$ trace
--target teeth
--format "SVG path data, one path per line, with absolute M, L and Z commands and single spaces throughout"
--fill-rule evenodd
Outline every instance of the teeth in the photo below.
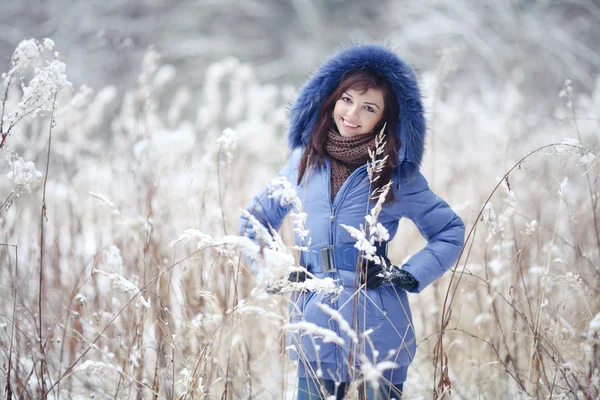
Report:
M 359 126 L 358 125 L 354 125 L 349 123 L 345 120 L 343 120 L 344 124 L 351 128 L 355 128 Z

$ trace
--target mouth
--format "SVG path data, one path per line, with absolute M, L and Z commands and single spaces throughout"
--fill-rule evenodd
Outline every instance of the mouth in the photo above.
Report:
M 360 127 L 360 125 L 358 125 L 352 124 L 348 122 L 343 118 L 341 118 L 344 126 L 349 129 L 356 129 Z

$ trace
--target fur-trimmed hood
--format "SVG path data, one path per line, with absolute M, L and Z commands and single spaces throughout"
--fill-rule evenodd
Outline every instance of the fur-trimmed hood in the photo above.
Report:
M 288 134 L 289 144 L 292 150 L 306 145 L 314 127 L 322 103 L 335 89 L 346 72 L 353 70 L 367 69 L 388 79 L 395 91 L 399 107 L 399 114 L 396 134 L 401 144 L 398 155 L 398 163 L 409 162 L 412 166 L 405 165 L 403 169 L 410 175 L 418 171 L 423 157 L 426 129 L 421 97 L 415 73 L 411 67 L 397 56 L 390 49 L 377 45 L 359 45 L 342 50 L 323 63 L 319 69 L 312 75 L 301 89 L 297 98 L 290 109 L 290 124 Z

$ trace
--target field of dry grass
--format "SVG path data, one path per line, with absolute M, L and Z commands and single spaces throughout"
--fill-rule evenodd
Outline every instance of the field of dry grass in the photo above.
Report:
M 203 98 L 194 119 L 182 118 L 191 93 L 183 86 L 169 99 L 162 95 L 176 71 L 162 64 L 157 53 L 147 52 L 137 85 L 122 95 L 109 86 L 97 90 L 70 86 L 60 62 L 54 62 L 52 42 L 22 44 L 3 78 L 0 202 L 0 296 L 1 385 L 9 398 L 207 398 L 283 398 L 295 392 L 295 366 L 289 359 L 285 339 L 289 295 L 269 295 L 249 270 L 233 236 L 237 234 L 240 210 L 276 173 L 286 160 L 285 108 L 294 97 L 294 88 L 260 84 L 253 76 L 252 67 L 229 58 L 207 68 Z M 574 93 L 568 81 L 558 97 L 553 115 L 523 114 L 523 100 L 518 83 L 507 83 L 503 93 L 487 96 L 444 90 L 446 74 L 424 71 L 422 77 L 430 128 L 424 172 L 433 190 L 448 201 L 464 220 L 469 236 L 457 267 L 421 294 L 410 296 L 419 348 L 405 385 L 405 398 L 571 398 L 594 399 L 600 397 L 600 171 L 599 144 L 600 77 L 591 96 Z M 414 225 L 402 221 L 389 257 L 398 264 L 425 244 Z M 287 220 L 279 234 L 292 255 L 293 224 Z

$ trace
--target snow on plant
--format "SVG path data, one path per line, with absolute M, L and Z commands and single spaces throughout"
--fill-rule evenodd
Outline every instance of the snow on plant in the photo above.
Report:
M 355 246 L 361 253 L 362 257 L 379 265 L 383 263 L 384 267 L 388 267 L 382 257 L 376 255 L 377 248 L 374 244 L 389 241 L 389 232 L 382 224 L 378 222 L 378 218 L 392 184 L 391 180 L 378 190 L 376 190 L 369 196 L 377 201 L 375 205 L 365 217 L 366 223 L 364 227 L 361 223 L 358 229 L 344 224 L 339 225 L 345 228 L 356 241 Z M 370 161 L 367 165 L 368 174 L 371 185 L 379 179 L 379 174 L 385 165 L 388 156 L 380 158 L 385 149 L 385 123 L 384 126 L 376 137 L 375 146 L 375 150 L 369 150 Z M 370 201 L 367 205 L 370 206 Z
M 10 170 L 7 174 L 7 178 L 12 181 L 17 185 L 22 187 L 26 191 L 30 193 L 33 188 L 42 180 L 43 174 L 36 169 L 34 163 L 30 161 L 24 161 L 22 157 L 10 158 L 9 163 Z
M 256 241 L 260 243 L 264 243 L 268 247 L 272 249 L 280 249 L 279 244 L 273 238 L 268 229 L 263 226 L 254 216 L 254 215 L 245 209 L 242 209 L 241 212 L 244 217 L 248 219 L 249 226 L 245 227 L 245 231 L 247 236 Z
M 371 210 L 369 215 L 365 216 L 366 224 L 369 234 L 369 239 L 379 243 L 389 241 L 389 233 L 382 224 L 378 222 L 378 218 L 381 211 L 387 195 L 391 187 L 392 183 L 391 181 L 382 187 L 377 198 L 377 203 Z
M 113 268 L 118 271 L 122 271 L 123 265 L 123 260 L 120 253 L 120 249 L 114 245 L 110 245 L 106 253 L 106 263 Z
M 486 225 L 490 226 L 494 229 L 496 222 L 496 215 L 492 203 L 487 203 L 484 208 L 483 210 L 482 217 L 482 222 Z
M 35 70 L 35 75 L 27 85 L 23 87 L 23 95 L 15 110 L 9 116 L 9 131 L 19 120 L 28 115 L 34 116 L 39 113 L 48 113 L 52 111 L 54 98 L 60 89 L 71 84 L 67 79 L 66 74 L 66 65 L 62 62 L 58 60 L 53 60 L 48 65 L 43 68 Z
M 234 247 L 248 257 L 254 260 L 261 260 L 264 264 L 267 270 L 288 270 L 286 269 L 294 264 L 294 257 L 290 254 L 286 252 L 260 246 L 247 237 L 241 236 L 228 235 L 216 241 L 217 246 L 221 245 L 222 246 L 228 245 Z
M 241 317 L 254 313 L 256 317 L 262 317 L 278 321 L 283 321 L 285 320 L 280 313 L 268 310 L 263 307 L 250 304 L 245 299 L 241 299 L 238 303 L 233 309 L 229 309 L 224 313 L 228 315 L 234 313 Z
M 314 277 L 303 282 L 288 282 L 287 277 L 290 272 L 302 270 L 307 272 L 305 268 L 296 266 L 294 258 L 285 248 L 279 248 L 273 249 L 266 247 L 262 247 L 247 237 L 229 235 L 220 239 L 215 243 L 218 245 L 228 245 L 233 246 L 247 257 L 261 264 L 261 268 L 256 271 L 258 275 L 256 279 L 271 288 L 274 288 L 276 293 L 285 293 L 298 290 L 304 290 L 324 293 L 334 295 L 339 294 L 342 288 L 331 278 L 327 278 L 319 279 Z
M 339 329 L 345 333 L 350 337 L 353 342 L 358 343 L 358 336 L 355 330 L 353 330 L 349 323 L 344 318 L 339 311 L 336 310 L 323 303 L 318 304 L 318 306 L 324 313 L 328 315 L 334 320 L 338 323 Z
M 387 161 L 388 156 L 381 157 L 385 150 L 386 141 L 385 140 L 385 134 L 386 122 L 376 137 L 375 142 L 375 150 L 368 149 L 370 161 L 367 165 L 367 169 L 369 180 L 371 184 L 375 182 L 379 179 L 379 174 L 383 169 Z
M 96 198 L 100 200 L 110 207 L 112 208 L 111 214 L 115 215 L 120 215 L 120 212 L 112 201 L 105 196 L 99 194 L 92 191 L 88 192 L 91 196 Z
M 526 228 L 524 232 L 520 232 L 524 235 L 530 235 L 534 232 L 536 231 L 538 225 L 538 221 L 534 219 L 535 220 L 531 220 L 526 226 Z
M 219 152 L 222 152 L 225 156 L 225 161 L 228 165 L 234 158 L 238 143 L 238 136 L 235 130 L 226 127 L 223 131 L 221 136 L 217 139 L 217 143 L 219 146 Z
M 573 93 L 572 82 L 570 79 L 566 79 L 564 83 L 563 87 L 559 93 L 559 98 L 566 98 L 567 100 L 566 106 L 569 108 L 573 108 Z
M 47 245 L 45 254 L 44 331 L 67 307 L 68 295 L 61 307 L 54 293 L 71 293 L 83 254 L 90 254 L 112 242 L 124 243 L 123 248 L 107 247 L 96 281 L 110 290 L 106 274 L 116 273 L 138 285 L 135 277 L 147 266 L 148 279 L 157 271 L 169 270 L 153 300 L 164 305 L 169 321 L 140 307 L 128 309 L 114 321 L 113 302 L 89 283 L 75 291 L 68 319 L 48 332 L 48 339 L 65 344 L 64 349 L 47 343 L 48 371 L 45 375 L 36 365 L 40 355 L 28 356 L 32 343 L 23 332 L 35 332 L 35 322 L 22 312 L 11 351 L 0 360 L 12 374 L 14 396 L 41 398 L 41 381 L 60 377 L 58 361 L 62 355 L 62 372 L 85 350 L 102 327 L 111 324 L 96 343 L 108 357 L 105 366 L 86 355 L 55 391 L 73 397 L 106 394 L 106 388 L 122 387 L 116 398 L 135 392 L 138 383 L 140 397 L 152 397 L 151 384 L 156 381 L 158 397 L 166 397 L 165 382 L 176 382 L 177 397 L 221 397 L 225 386 L 228 394 L 242 393 L 249 383 L 267 397 L 281 398 L 282 377 L 273 375 L 282 354 L 275 348 L 265 350 L 257 337 L 278 340 L 282 319 L 257 307 L 269 297 L 252 279 L 238 280 L 234 297 L 231 268 L 224 275 L 221 262 L 245 246 L 266 272 L 267 259 L 280 275 L 304 269 L 294 264 L 280 235 L 245 215 L 263 238 L 262 247 L 231 237 L 224 239 L 214 235 L 221 230 L 215 191 L 207 190 L 214 181 L 214 151 L 203 153 L 194 131 L 178 121 L 193 90 L 183 86 L 179 101 L 166 98 L 173 90 L 155 91 L 171 80 L 173 70 L 162 68 L 149 56 L 142 90 L 117 91 L 114 87 L 83 88 L 63 107 L 56 108 L 58 123 L 52 137 L 52 177 L 48 182 Z M 597 398 L 600 318 L 596 285 L 598 254 L 591 206 L 597 197 L 598 152 L 587 145 L 594 145 L 600 80 L 590 101 L 573 99 L 572 106 L 579 105 L 581 143 L 571 124 L 547 122 L 521 132 L 518 122 L 506 130 L 501 121 L 523 121 L 520 109 L 502 110 L 450 92 L 440 99 L 435 122 L 437 132 L 456 132 L 456 135 L 435 135 L 434 159 L 435 185 L 463 204 L 483 204 L 488 195 L 485 182 L 493 182 L 508 157 L 548 142 L 551 137 L 566 138 L 551 150 L 565 165 L 550 161 L 541 167 L 516 169 L 513 177 L 522 211 L 515 196 L 502 196 L 482 218 L 489 224 L 479 235 L 494 228 L 494 247 L 476 238 L 465 262 L 472 273 L 488 273 L 492 291 L 481 290 L 481 277 L 465 275 L 457 294 L 462 300 L 457 327 L 493 344 L 506 342 L 508 365 L 501 365 L 495 352 L 466 337 L 462 350 L 448 352 L 453 387 L 461 387 L 465 398 L 492 396 L 509 397 L 512 389 L 528 397 L 543 396 L 547 387 L 555 397 L 576 397 L 580 382 L 591 390 L 588 398 Z M 246 75 L 239 64 L 220 62 L 207 76 L 205 103 L 188 105 L 200 111 L 196 124 L 207 138 L 220 136 L 223 117 L 244 138 L 253 138 L 247 132 L 271 135 L 284 119 L 282 108 L 266 117 L 266 106 L 255 101 L 258 82 L 246 77 L 227 94 L 227 74 Z M 37 239 L 32 241 L 32 229 L 39 225 L 40 200 L 31 195 L 14 206 L 0 210 L 0 226 L 7 243 L 19 244 L 19 276 L 8 278 L 0 292 L 6 299 L 3 315 L 11 320 L 13 288 L 17 288 L 17 310 L 36 303 L 38 291 L 27 291 L 23 280 L 35 275 Z M 10 80 L 3 133 L 20 99 L 19 82 L 29 87 L 36 68 L 40 74 L 54 59 L 52 43 L 32 40 L 21 43 L 0 89 L 4 93 Z M 236 164 L 221 181 L 235 190 L 235 200 L 252 196 L 237 190 L 253 186 L 238 184 L 249 179 L 248 170 L 253 169 L 252 179 L 263 181 L 262 174 L 271 174 L 280 157 L 273 158 L 272 149 L 281 144 L 248 139 Z M 3 189 L 7 194 L 19 179 L 40 178 L 32 169 L 22 174 L 29 159 L 40 167 L 43 144 L 27 140 L 47 135 L 47 124 L 24 118 L 18 126 L 29 134 L 17 145 L 25 148 L 22 161 L 10 153 L 5 158 Z M 196 167 L 188 198 L 197 214 L 182 206 L 188 193 L 167 186 L 177 181 L 164 158 L 144 158 L 152 175 L 139 180 L 143 168 L 131 168 L 132 149 L 142 137 L 148 154 L 180 160 L 188 157 Z M 535 337 L 526 333 L 533 319 L 528 313 L 528 299 L 536 299 L 543 290 L 546 296 L 533 311 L 543 305 L 538 332 L 552 355 L 539 354 L 539 375 L 531 376 L 540 393 L 522 388 Z M 412 307 L 419 338 L 438 330 L 437 307 L 442 307 L 434 296 L 425 296 Z M 431 387 L 431 341 L 422 341 L 409 376 L 410 388 Z M 209 257 L 192 255 L 170 269 L 173 247 L 180 242 L 219 253 L 217 269 Z M 335 293 L 337 283 L 331 279 L 286 283 L 281 292 L 305 290 Z M 564 207 L 557 197 L 557 187 L 568 174 L 568 185 L 563 191 L 575 218 L 564 218 Z M 228 232 L 237 226 L 237 203 L 223 205 Z M 381 357 L 362 362 L 367 377 L 376 380 L 383 366 L 376 363 Z M 249 338 L 245 352 L 231 352 L 228 337 L 240 338 L 240 331 Z M 128 208 L 131 220 L 107 218 L 105 204 L 113 210 L 115 205 Z M 371 246 L 369 224 L 375 228 L 374 210 L 368 208 L 362 244 Z M 281 317 L 286 317 L 285 297 L 270 297 L 269 302 Z M 86 378 L 86 372 L 103 380 L 103 385 L 77 385 L 77 379 Z M 461 209 L 466 225 L 473 225 L 474 207 Z M 15 378 L 20 370 L 32 372 L 22 387 Z M 264 324 L 240 324 L 240 319 L 260 319 L 265 314 Z M 591 175 L 591 198 L 580 184 Z M 165 349 L 158 345 L 157 327 L 168 343 Z M 482 132 L 486 141 L 472 141 L 471 132 Z M 148 117 L 149 103 L 164 108 Z M 7 180 L 9 161 L 20 164 Z M 135 304 L 139 287 L 127 286 Z M 376 164 L 368 164 L 372 180 L 377 178 Z M 369 331 L 357 332 L 361 341 L 369 342 Z M 516 241 L 513 236 L 520 231 L 529 236 Z M 206 153 L 206 163 L 192 159 Z M 13 253 L 0 248 L 4 260 Z M 307 215 L 293 210 L 300 222 Z M 524 168 L 536 161 L 533 157 L 523 163 Z M 213 140 L 216 149 L 227 144 Z M 456 149 L 469 157 L 455 157 Z M 291 205 L 293 196 L 281 196 Z M 160 285 L 148 285 L 148 294 Z M 525 173 L 526 185 L 517 183 Z M 505 304 L 497 292 L 512 302 Z M 175 299 L 176 290 L 185 294 Z
M 269 184 L 267 191 L 269 194 L 269 198 L 273 198 L 279 201 L 281 205 L 285 207 L 291 205 L 293 206 L 294 211 L 289 214 L 292 217 L 294 226 L 294 232 L 296 232 L 300 240 L 301 246 L 295 246 L 292 248 L 302 251 L 306 251 L 310 245 L 311 239 L 306 240 L 309 234 L 309 230 L 307 230 L 305 226 L 307 215 L 303 210 L 303 205 L 292 185 L 289 182 L 286 177 L 278 176 L 272 180 Z
M 361 364 L 360 369 L 365 381 L 369 383 L 374 389 L 378 389 L 380 385 L 380 382 L 383 378 L 383 373 L 385 370 L 398 368 L 399 365 L 391 361 L 383 361 L 375 364 L 370 361 L 365 354 L 360 354 Z
M 189 394 L 196 392 L 203 393 L 205 389 L 203 385 L 203 378 L 200 376 L 196 376 L 187 368 L 183 368 L 180 372 L 181 380 L 175 383 L 183 383 L 186 389 L 184 395 Z
M 112 366 L 103 362 L 99 361 L 86 360 L 79 366 L 73 372 L 84 373 L 88 379 L 95 378 L 99 379 L 103 378 L 104 370 L 112 368 Z
M 110 283 L 112 289 L 119 293 L 126 293 L 133 292 L 137 294 L 139 299 L 140 304 L 147 308 L 151 306 L 150 299 L 149 297 L 147 301 L 142 295 L 141 290 L 133 283 L 117 273 L 112 273 L 110 274 L 104 271 L 94 269 L 92 273 L 101 275 L 107 277 Z
M 558 186 L 557 195 L 567 208 L 568 208 L 568 203 L 566 197 L 568 182 L 569 180 L 566 176 Z
M 319 279 L 313 276 L 312 279 L 308 279 L 303 282 L 291 282 L 287 281 L 285 286 L 282 287 L 281 292 L 284 293 L 288 291 L 300 291 L 321 292 L 325 294 L 330 295 L 334 298 L 342 292 L 343 287 L 336 283 L 335 279 L 328 277 Z M 302 270 L 306 270 L 303 267 Z
M 197 249 L 199 250 L 206 247 L 212 246 L 215 244 L 215 240 L 212 236 L 205 234 L 200 231 L 196 229 L 186 229 L 182 235 L 177 239 L 170 242 L 168 246 L 172 247 L 181 242 L 184 244 L 192 240 L 198 240 Z
M 284 325 L 284 329 L 291 332 L 300 331 L 302 335 L 309 335 L 315 337 L 321 337 L 324 343 L 334 343 L 343 346 L 345 343 L 344 339 L 337 335 L 337 333 L 332 330 L 320 327 L 313 323 L 305 321 L 300 321 L 293 323 L 288 323 Z

